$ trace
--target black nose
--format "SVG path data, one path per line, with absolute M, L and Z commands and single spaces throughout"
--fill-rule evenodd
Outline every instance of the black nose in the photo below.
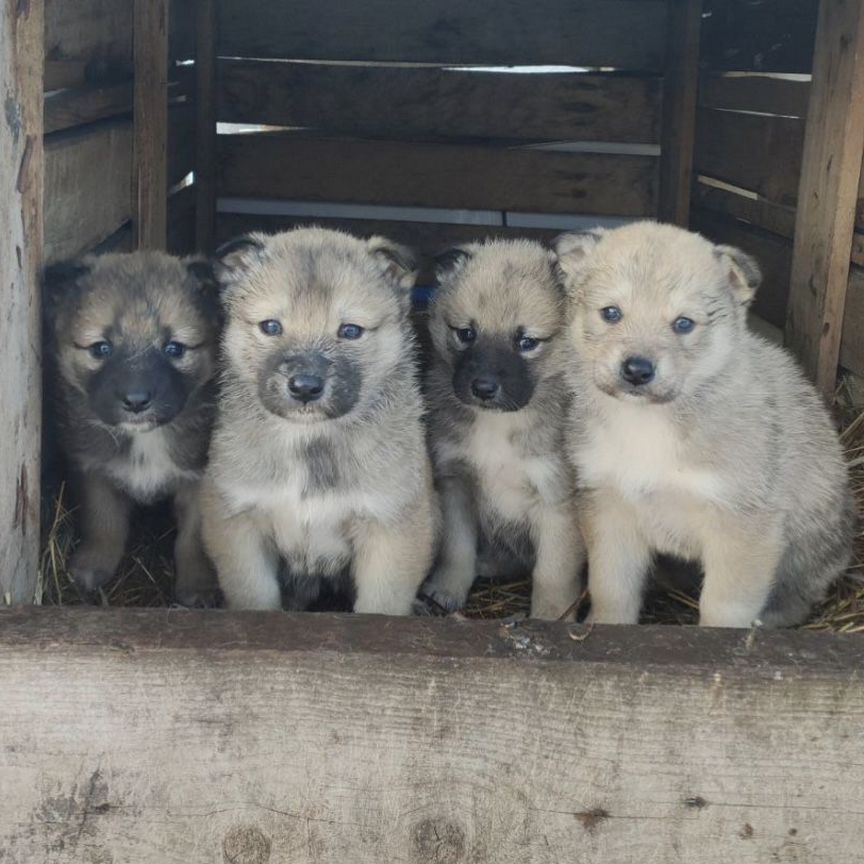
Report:
M 649 383 L 655 376 L 655 367 L 652 361 L 644 357 L 638 356 L 632 356 L 625 359 L 622 365 L 621 373 L 624 380 L 633 385 L 640 386 Z
M 140 413 L 149 407 L 151 403 L 151 393 L 146 391 L 133 391 L 125 394 L 122 398 L 123 406 L 126 411 L 133 413 Z
M 310 374 L 298 374 L 293 376 L 289 379 L 288 386 L 289 391 L 293 397 L 305 403 L 316 400 L 322 395 L 324 388 L 324 382 L 321 376 Z
M 484 400 L 489 400 L 495 397 L 499 389 L 499 385 L 494 379 L 488 378 L 478 378 L 473 380 L 471 385 L 472 393 L 478 398 Z

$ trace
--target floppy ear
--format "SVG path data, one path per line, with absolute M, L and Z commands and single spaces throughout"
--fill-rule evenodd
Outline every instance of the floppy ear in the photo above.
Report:
M 367 249 L 376 261 L 382 273 L 389 283 L 395 287 L 408 292 L 414 286 L 418 274 L 417 257 L 413 250 L 407 247 L 380 236 L 371 236 L 367 242 Z
M 71 302 L 76 302 L 82 290 L 81 280 L 91 272 L 91 265 L 88 259 L 58 262 L 46 268 L 43 275 L 43 315 L 46 322 L 53 324 L 62 308 Z
M 760 267 L 754 258 L 735 247 L 723 245 L 714 246 L 714 253 L 722 264 L 728 268 L 728 279 L 733 294 L 739 304 L 747 306 L 752 302 L 762 281 L 762 275 Z
M 440 284 L 449 281 L 461 272 L 474 254 L 469 246 L 455 246 L 442 251 L 433 258 L 433 270 L 436 282 Z
M 221 282 L 222 278 L 229 275 L 248 271 L 255 262 L 259 260 L 265 247 L 265 234 L 249 234 L 240 236 L 226 242 L 216 250 L 213 256 L 212 263 L 214 274 L 217 280 Z

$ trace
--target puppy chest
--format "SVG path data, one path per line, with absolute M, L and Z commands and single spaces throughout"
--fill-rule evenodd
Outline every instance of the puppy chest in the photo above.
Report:
M 105 467 L 109 476 L 135 500 L 145 504 L 161 497 L 172 494 L 180 483 L 199 480 L 198 472 L 182 469 L 177 466 L 171 454 L 170 442 L 162 429 L 156 429 L 151 431 L 134 435 L 126 455 L 110 460 Z
M 335 512 L 324 512 L 321 507 L 296 504 L 290 508 L 280 508 L 268 514 L 269 528 L 275 544 L 291 571 L 297 574 L 324 575 L 338 572 L 350 563 L 352 552 L 348 531 L 348 523 L 342 514 Z

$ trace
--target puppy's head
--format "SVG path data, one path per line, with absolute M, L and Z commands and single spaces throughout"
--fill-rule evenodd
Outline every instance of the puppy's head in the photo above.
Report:
M 563 235 L 556 242 L 560 269 L 575 310 L 570 331 L 573 346 L 598 389 L 616 397 L 663 403 L 691 394 L 721 373 L 733 355 L 746 321 L 746 311 L 762 278 L 757 263 L 741 251 L 728 246 L 715 246 L 699 235 L 669 225 L 641 222 L 610 231 Z
M 262 405 L 271 413 L 290 421 L 306 423 L 362 414 L 365 408 L 387 397 L 395 385 L 413 376 L 412 346 L 409 331 L 410 289 L 414 281 L 413 257 L 407 250 L 376 236 L 367 241 L 339 232 L 309 227 L 274 235 L 255 234 L 230 242 L 217 253 L 227 317 L 224 348 L 231 379 L 256 394 Z
M 556 280 L 553 254 L 539 244 L 528 241 L 491 241 L 453 248 L 438 258 L 436 266 L 437 286 L 432 306 L 430 328 L 437 355 L 451 373 L 453 390 L 462 403 L 481 409 L 516 412 L 529 404 L 537 388 L 545 379 L 559 371 L 556 359 L 556 341 L 563 322 L 563 294 Z
M 185 408 L 189 396 L 214 376 L 220 314 L 215 279 L 209 264 L 196 260 L 183 261 L 158 252 L 141 252 L 88 257 L 49 268 L 45 278 L 45 312 L 47 333 L 65 393 L 94 423 L 140 432 L 168 423 Z

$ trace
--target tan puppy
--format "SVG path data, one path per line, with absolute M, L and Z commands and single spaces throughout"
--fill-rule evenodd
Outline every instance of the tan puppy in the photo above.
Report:
M 406 251 L 377 237 L 367 242 L 342 233 L 320 229 L 301 229 L 272 236 L 255 234 L 230 244 L 220 255 L 227 321 L 224 339 L 224 386 L 205 492 L 205 539 L 229 607 L 255 609 L 308 608 L 322 591 L 348 583 L 355 611 L 408 615 L 418 587 L 431 565 L 437 520 L 408 315 L 414 275 Z
M 614 231 L 562 236 L 557 243 L 560 263 L 575 309 L 569 335 L 572 352 L 570 383 L 575 393 L 568 450 L 587 493 L 584 521 L 589 560 L 589 583 L 594 621 L 631 624 L 638 620 L 644 583 L 655 551 L 700 561 L 706 574 L 700 600 L 700 624 L 744 628 L 757 619 L 771 626 L 800 623 L 849 562 L 853 525 L 853 509 L 839 443 L 822 401 L 787 353 L 748 331 L 745 314 L 761 278 L 756 262 L 743 253 L 671 226 L 640 222 Z

